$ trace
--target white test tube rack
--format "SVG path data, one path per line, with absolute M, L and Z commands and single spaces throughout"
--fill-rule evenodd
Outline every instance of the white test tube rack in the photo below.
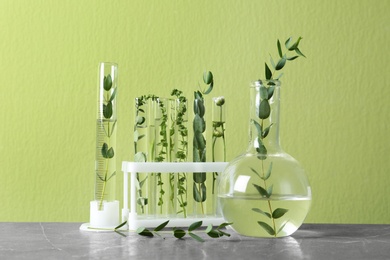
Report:
M 223 172 L 228 163 L 224 162 L 208 162 L 204 163 L 198 162 L 188 162 L 172 163 L 158 162 L 153 163 L 141 162 L 141 163 L 122 161 L 122 170 L 124 174 L 123 200 L 122 217 L 122 222 L 127 221 L 128 229 L 131 230 L 135 230 L 139 227 L 155 227 L 168 219 L 161 216 L 154 217 L 152 216 L 144 217 L 138 216 L 136 208 L 137 203 L 136 176 L 137 172 L 148 173 L 154 172 L 165 173 L 196 172 Z M 206 226 L 210 224 L 215 225 L 219 225 L 225 221 L 222 217 L 216 214 L 212 216 L 192 217 L 169 217 L 169 222 L 167 227 L 187 227 L 193 223 L 202 220 L 202 225 Z M 130 175 L 130 209 L 129 206 L 129 173 Z

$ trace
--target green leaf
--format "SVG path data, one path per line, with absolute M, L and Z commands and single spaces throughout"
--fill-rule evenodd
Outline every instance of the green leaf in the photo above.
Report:
M 271 125 L 264 129 L 264 130 L 261 136 L 264 138 L 267 137 L 268 133 L 269 134 L 270 129 L 273 124 L 271 124 Z
M 277 44 L 278 52 L 281 59 L 283 56 L 281 46 L 279 39 L 277 40 Z
M 271 219 L 271 215 L 272 214 L 265 212 L 258 208 L 252 208 L 252 210 L 265 216 Z
M 212 224 L 209 224 L 206 229 L 205 232 L 206 234 L 212 230 L 213 228 Z
M 275 70 L 281 70 L 284 66 L 286 62 L 286 58 L 281 58 L 276 65 Z
M 300 40 L 304 38 L 300 37 L 299 37 L 295 43 L 288 48 L 288 50 L 293 51 L 291 50 L 296 50 L 298 47 Z
M 209 236 L 213 238 L 218 238 L 224 235 L 222 234 L 218 230 L 214 230 L 214 229 L 210 231 L 206 234 Z
M 114 171 L 107 180 L 107 181 L 111 179 L 112 177 L 116 175 L 116 171 Z
M 111 102 L 115 99 L 117 91 L 117 89 L 116 87 L 113 91 L 113 92 L 109 100 Z
M 280 208 L 278 208 L 274 210 L 272 214 L 272 217 L 275 219 L 277 219 L 281 217 L 287 213 L 288 211 L 288 209 Z
M 271 86 L 267 89 L 268 93 L 268 100 L 271 99 L 272 95 L 273 97 L 275 87 L 273 86 Z
M 188 231 L 192 231 L 200 227 L 201 227 L 203 222 L 202 221 L 198 221 L 193 223 L 189 226 Z
M 253 184 L 254 186 L 260 194 L 262 197 L 267 197 L 267 198 L 269 197 L 267 191 L 265 189 L 258 185 L 254 184 Z
M 126 226 L 127 221 L 124 221 L 124 222 L 114 228 L 114 232 L 115 231 L 120 228 L 124 226 L 125 224 Z
M 143 236 L 152 237 L 154 236 L 152 232 L 149 230 L 143 227 L 139 227 L 138 229 L 137 227 L 136 233 L 138 233 L 138 234 Z
M 262 135 L 262 127 L 257 121 L 253 120 L 251 120 L 255 126 L 257 130 L 257 135 L 260 136 Z
M 288 58 L 286 59 L 290 61 L 294 60 L 300 56 L 293 56 Z
M 233 224 L 232 222 L 225 222 L 221 224 L 220 224 L 217 229 L 219 229 L 224 228 Z
M 268 100 L 261 100 L 259 107 L 259 111 L 257 112 L 259 112 L 258 117 L 261 119 L 265 119 L 269 117 L 271 110 Z
M 174 229 L 173 232 L 175 237 L 179 239 L 180 239 L 186 235 L 186 232 L 184 230 L 180 229 Z
M 252 171 L 253 172 L 259 177 L 262 178 L 258 172 L 254 169 L 251 167 L 250 168 Z
M 194 182 L 200 184 L 198 183 L 202 183 L 206 181 L 206 172 L 195 172 L 197 173 L 193 173 L 193 178 Z
M 213 76 L 212 72 L 208 71 L 206 73 L 206 70 L 203 74 L 203 80 L 205 84 L 211 84 L 213 81 Z
M 197 185 L 194 181 L 193 186 L 193 196 L 195 201 L 198 202 L 202 202 L 202 197 L 199 190 L 198 189 Z
M 259 89 L 260 97 L 261 99 L 265 99 L 268 100 L 268 91 L 266 87 L 262 85 L 262 87 L 261 85 Z
M 265 71 L 266 79 L 268 80 L 272 78 L 272 73 L 267 64 L 266 62 L 265 64 Z
M 103 85 L 104 89 L 107 91 L 109 91 L 111 89 L 112 85 L 112 79 L 110 74 L 106 75 L 108 76 L 104 76 Z
M 290 37 L 286 40 L 285 45 L 288 50 L 290 47 L 291 42 L 292 38 L 293 37 Z
M 273 164 L 273 162 L 271 162 L 267 172 L 264 178 L 261 179 L 266 180 L 271 176 L 271 175 Z
M 113 114 L 113 110 L 112 103 L 110 102 L 108 102 L 106 106 L 106 104 L 103 104 L 103 116 L 107 119 L 111 118 L 111 117 Z
M 201 203 L 202 202 L 206 201 L 207 196 L 206 187 L 205 183 L 202 183 L 201 185 L 202 195 L 202 199 Z
M 163 229 L 165 226 L 166 228 L 166 226 L 169 222 L 169 220 L 168 220 L 164 222 L 155 228 L 154 231 L 159 231 Z
M 114 157 L 115 153 L 114 155 L 114 149 L 111 147 L 107 152 L 107 157 L 104 157 L 110 159 Z
M 275 232 L 273 228 L 266 223 L 264 222 L 258 221 L 258 224 L 272 236 L 275 235 Z
M 267 151 L 266 147 L 262 144 L 257 148 L 256 149 L 256 150 L 258 153 L 259 154 L 258 157 L 260 160 L 265 160 L 267 158 L 266 154 L 267 156 Z
M 108 151 L 108 147 L 107 143 L 103 143 L 101 151 L 101 153 L 103 157 L 104 158 L 108 158 L 108 154 L 107 156 Z
M 306 58 L 306 56 L 297 48 L 296 47 L 295 51 L 297 54 Z
M 189 236 L 190 236 L 194 239 L 199 242 L 203 242 L 206 241 L 199 236 L 193 233 L 189 232 Z
M 272 194 L 273 189 L 273 185 L 272 184 L 269 188 L 268 186 L 267 193 L 267 198 L 269 198 Z

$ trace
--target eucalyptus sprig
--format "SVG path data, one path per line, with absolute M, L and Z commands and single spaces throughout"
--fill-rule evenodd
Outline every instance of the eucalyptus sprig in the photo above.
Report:
M 253 168 L 250 168 L 252 172 L 256 174 L 260 179 L 261 184 L 251 183 L 263 199 L 266 199 L 268 206 L 266 210 L 258 208 L 252 208 L 253 211 L 264 216 L 269 220 L 268 223 L 264 221 L 258 221 L 257 223 L 270 235 L 276 237 L 281 232 L 288 222 L 289 220 L 283 220 L 283 218 L 278 226 L 275 221 L 277 221 L 287 214 L 289 210 L 284 208 L 278 208 L 274 209 L 271 201 L 273 193 L 273 185 L 268 183 L 269 179 L 272 174 L 273 163 L 271 161 L 267 170 L 263 162 L 267 159 L 267 148 L 265 147 L 264 140 L 268 135 L 272 127 L 272 123 L 266 126 L 266 120 L 270 117 L 272 110 L 270 105 L 270 101 L 274 94 L 275 86 L 275 80 L 279 80 L 283 74 L 282 72 L 277 78 L 273 78 L 276 71 L 280 71 L 285 65 L 287 61 L 292 61 L 301 56 L 305 57 L 298 47 L 302 37 L 299 37 L 296 42 L 293 42 L 291 37 L 285 41 L 285 52 L 283 52 L 281 44 L 279 40 L 277 40 L 277 47 L 279 59 L 276 65 L 271 55 L 270 61 L 273 68 L 272 72 L 265 62 L 265 74 L 267 82 L 264 84 L 259 80 L 260 85 L 259 89 L 260 99 L 261 100 L 257 110 L 257 118 L 251 120 L 257 131 L 258 148 L 256 146 L 257 156 L 261 163 L 260 172 Z M 287 56 L 287 54 L 294 51 L 298 55 L 291 56 Z
M 174 227 L 172 230 L 163 233 L 170 233 L 176 238 L 181 239 L 187 235 L 199 242 L 205 242 L 205 240 L 196 233 L 202 232 L 206 234 L 212 238 L 219 238 L 225 236 L 230 237 L 230 234 L 224 231 L 224 229 L 233 223 L 222 223 L 217 227 L 213 227 L 210 223 L 205 230 L 200 230 L 201 226 L 202 228 L 203 221 L 198 221 L 193 223 L 189 226 L 187 232 L 186 230 Z M 158 236 L 164 239 L 162 235 L 163 230 L 169 222 L 169 220 L 158 226 L 152 230 L 143 227 L 139 227 L 136 231 L 139 235 L 149 237 Z
M 104 131 L 107 138 L 108 142 L 104 142 L 101 148 L 101 155 L 104 159 L 106 165 L 104 173 L 104 176 L 102 176 L 96 171 L 97 176 L 103 183 L 102 192 L 98 195 L 100 198 L 99 206 L 99 210 L 102 210 L 103 206 L 103 202 L 107 183 L 112 177 L 116 175 L 116 171 L 112 172 L 109 172 L 109 165 L 113 160 L 115 153 L 114 148 L 110 146 L 110 138 L 114 132 L 117 120 L 111 118 L 114 114 L 113 102 L 115 101 L 117 90 L 116 86 L 113 89 L 113 84 L 111 75 L 107 74 L 103 79 L 104 96 L 103 111 L 103 119 L 101 123 L 103 123 L 102 127 Z M 107 122 L 107 130 L 104 124 L 104 122 Z
M 203 73 L 203 81 L 206 85 L 206 88 L 199 91 L 194 91 L 194 112 L 193 129 L 194 133 L 193 142 L 193 162 L 206 162 L 206 140 L 203 134 L 206 129 L 206 123 L 204 118 L 205 112 L 204 100 L 203 95 L 209 94 L 213 89 L 214 84 L 214 80 L 212 72 L 208 71 Z M 193 172 L 193 197 L 195 201 L 200 203 L 202 212 L 204 214 L 203 202 L 207 201 L 206 200 L 206 172 Z

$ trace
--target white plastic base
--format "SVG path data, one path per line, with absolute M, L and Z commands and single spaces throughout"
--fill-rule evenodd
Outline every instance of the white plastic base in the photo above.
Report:
M 80 228 L 81 230 L 94 231 L 111 231 L 120 224 L 119 221 L 119 202 L 118 200 L 110 202 L 104 201 L 103 204 L 102 210 L 99 210 L 99 201 L 90 201 L 90 223 L 83 224 Z

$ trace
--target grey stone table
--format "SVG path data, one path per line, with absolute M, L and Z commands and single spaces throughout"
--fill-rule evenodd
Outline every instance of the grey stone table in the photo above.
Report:
M 79 230 L 80 223 L 0 223 L 0 259 L 279 259 L 390 259 L 390 225 L 363 225 L 305 224 L 291 237 L 272 239 L 258 239 L 241 236 L 230 230 L 231 237 L 215 239 L 203 236 L 207 242 L 201 243 L 189 238 L 179 240 L 169 235 L 162 239 L 157 237 L 149 238 L 140 236 L 132 232 L 128 232 L 123 236 L 113 232 L 87 232 Z

